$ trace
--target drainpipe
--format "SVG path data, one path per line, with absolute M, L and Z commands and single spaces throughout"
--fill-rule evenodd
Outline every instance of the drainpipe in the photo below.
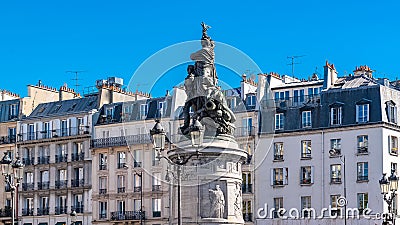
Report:
M 324 132 L 322 129 L 321 134 L 321 141 L 322 157 L 322 164 L 321 169 L 322 175 L 321 173 L 322 183 L 321 181 L 322 187 L 322 208 L 325 207 L 325 179 L 324 172 L 325 162 L 325 158 L 324 141 Z

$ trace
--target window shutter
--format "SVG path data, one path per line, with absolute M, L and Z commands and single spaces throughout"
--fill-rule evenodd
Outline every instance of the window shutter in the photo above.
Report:
M 333 108 L 330 108 L 330 124 L 333 125 Z
M 270 176 L 271 180 L 270 178 L 270 185 L 273 186 L 274 184 L 274 170 L 272 167 L 271 170 L 269 171 L 271 171 Z
M 389 134 L 388 139 L 388 151 L 390 155 L 391 152 L 391 138 Z
M 396 106 L 392 107 L 394 108 L 394 121 L 397 125 L 397 107 Z
M 341 125 L 342 123 L 342 107 L 339 107 L 338 110 L 338 119 L 339 123 L 337 124 Z
M 370 106 L 371 105 L 367 104 L 367 122 L 369 122 L 370 114 Z
M 311 166 L 311 182 L 313 185 L 314 181 L 314 166 Z
M 359 121 L 359 105 L 356 105 L 356 123 L 360 122 Z

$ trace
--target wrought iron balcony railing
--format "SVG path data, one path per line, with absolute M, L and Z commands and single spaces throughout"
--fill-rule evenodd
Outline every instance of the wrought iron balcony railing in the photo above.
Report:
M 34 212 L 33 208 L 23 208 L 22 211 L 22 216 L 33 216 L 33 210 Z
M 368 147 L 366 146 L 362 146 L 364 147 L 359 147 L 358 146 L 357 151 L 359 154 L 363 154 L 368 153 Z
M 252 184 L 242 184 L 242 193 L 252 193 Z
M 55 187 L 58 189 L 62 189 L 67 187 L 67 182 L 69 181 L 65 180 L 56 180 L 55 183 Z
M 67 206 L 56 206 L 55 209 L 55 214 L 58 215 L 63 214 L 67 214 Z
M 34 165 L 34 157 L 29 157 L 31 158 L 26 157 L 28 158 L 22 158 L 23 164 L 27 166 L 28 165 Z
M 153 217 L 161 217 L 161 211 L 153 211 Z
M 43 156 L 36 158 L 38 159 L 37 164 L 49 164 L 50 162 L 50 156 Z
M 107 170 L 107 165 L 105 164 L 101 165 L 99 165 L 99 170 Z
M 78 204 L 75 206 L 73 206 L 71 210 L 76 212 L 77 213 L 83 213 L 84 211 L 84 205 L 82 204 Z
M 48 215 L 49 215 L 49 207 L 45 207 L 41 208 L 37 208 L 37 216 Z
M 11 207 L 7 207 L 7 205 L 4 209 L 0 209 L 0 217 L 11 217 L 11 213 L 12 213 Z
M 84 179 L 75 179 L 71 180 L 71 187 L 83 187 L 84 185 Z
M 16 137 L 15 135 L 11 135 L 9 136 L 1 136 L 0 139 L 0 145 L 5 144 L 11 144 L 16 142 Z
M 283 159 L 283 155 L 281 154 L 277 154 L 275 155 L 274 156 L 274 160 L 282 161 Z
M 63 162 L 67 162 L 68 156 L 68 154 L 65 154 L 61 155 L 55 155 L 55 162 L 58 163 Z
M 245 222 L 252 222 L 253 221 L 252 216 L 253 218 L 253 214 L 251 213 L 243 213 L 243 218 Z
M 157 192 L 162 191 L 162 189 L 161 185 L 152 185 L 152 191 Z
M 118 146 L 124 146 L 136 144 L 144 144 L 151 143 L 151 139 L 149 134 L 140 134 L 136 135 L 130 135 L 126 136 L 112 137 L 95 139 L 91 141 L 91 147 L 94 148 L 102 148 Z
M 342 182 L 340 177 L 332 177 L 331 179 L 331 183 L 336 184 L 340 184 Z
M 54 138 L 62 137 L 66 137 L 82 135 L 90 134 L 88 125 L 84 127 L 74 127 L 59 129 L 47 130 L 31 132 L 23 133 L 18 134 L 18 142 L 27 141 L 38 140 Z
M 117 190 L 118 193 L 125 193 L 125 187 L 119 187 Z
M 82 153 L 73 153 L 71 157 L 71 161 L 80 161 L 84 160 L 84 152 L 80 152 Z
M 145 217 L 145 211 L 141 212 L 142 211 L 117 211 L 115 212 L 111 212 L 111 220 L 117 221 L 122 220 L 139 220 L 142 218 L 144 221 Z
M 25 191 L 30 191 L 34 190 L 34 183 L 22 183 L 22 190 Z
M 134 192 L 141 192 L 142 188 L 141 186 L 137 186 L 139 187 L 134 187 Z
M 99 194 L 106 194 L 107 193 L 107 189 L 99 189 Z
M 122 163 L 118 163 L 117 166 L 118 169 L 123 169 L 127 168 L 126 163 L 124 162 L 120 162 Z
M 51 182 L 47 181 L 45 182 L 38 182 L 38 190 L 44 190 L 49 189 L 49 183 Z
M 136 162 L 135 160 L 134 165 L 134 167 L 137 168 L 138 167 L 142 167 L 142 162 Z

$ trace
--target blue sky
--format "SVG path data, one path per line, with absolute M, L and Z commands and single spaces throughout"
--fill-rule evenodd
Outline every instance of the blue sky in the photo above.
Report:
M 369 1 L 185 1 L 72 1 L 4 1 L 0 3 L 0 72 L 2 79 L 0 89 L 6 89 L 26 96 L 26 84 L 36 84 L 39 79 L 46 85 L 58 87 L 65 83 L 73 88 L 73 74 L 64 72 L 70 70 L 83 70 L 80 83 L 82 87 L 93 86 L 96 80 L 110 76 L 118 76 L 124 78 L 126 84 L 141 63 L 153 54 L 166 47 L 183 41 L 198 40 L 201 36 L 200 22 L 204 21 L 212 26 L 209 33 L 214 40 L 231 45 L 241 50 L 254 60 L 263 72 L 275 71 L 281 74 L 292 74 L 287 56 L 296 55 L 306 55 L 299 59 L 295 69 L 296 76 L 306 78 L 317 69 L 320 74 L 326 59 L 334 63 L 340 75 L 352 72 L 356 66 L 366 64 L 376 71 L 374 76 L 395 79 L 398 75 L 398 60 L 400 28 L 399 1 L 389 0 L 383 2 Z M 181 72 L 174 70 L 176 80 L 183 80 L 186 72 L 183 67 Z M 169 88 L 177 83 L 167 80 L 162 84 Z M 155 90 L 155 95 L 163 94 L 165 90 Z M 153 81 L 135 85 L 140 88 Z M 232 85 L 236 84 L 238 80 L 232 79 Z

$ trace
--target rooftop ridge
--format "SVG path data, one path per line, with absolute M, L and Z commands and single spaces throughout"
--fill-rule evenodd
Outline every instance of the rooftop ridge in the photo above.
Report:
M 20 95 L 18 94 L 5 89 L 1 90 L 2 95 L 3 94 L 7 94 L 13 97 L 20 98 Z

